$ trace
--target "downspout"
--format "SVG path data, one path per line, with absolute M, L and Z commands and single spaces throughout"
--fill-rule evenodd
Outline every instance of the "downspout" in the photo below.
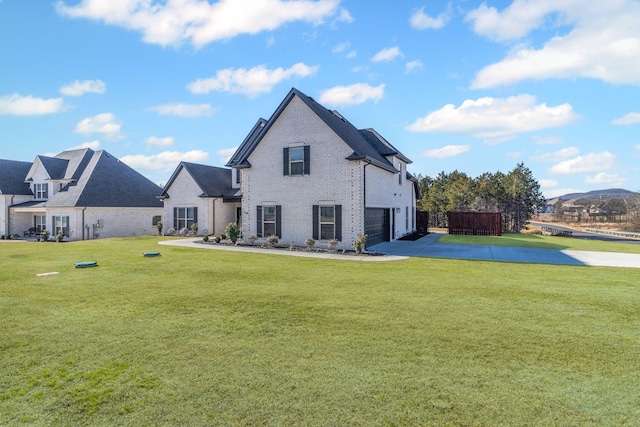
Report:
M 10 207 L 13 205 L 14 201 L 15 195 L 12 195 L 10 204 L 7 206 L 6 210 L 5 223 L 6 221 L 5 227 L 5 231 L 7 235 L 11 235 L 10 230 L 11 219 L 10 216 Z
M 87 228 L 85 224 L 85 212 L 86 208 L 85 206 L 82 210 L 82 222 L 81 220 L 82 226 L 82 239 L 84 242 L 85 238 L 85 229 Z
M 370 165 L 371 163 L 371 161 L 370 160 L 366 160 L 365 159 L 366 163 L 363 168 L 363 200 L 364 204 L 363 208 L 366 209 L 366 167 Z

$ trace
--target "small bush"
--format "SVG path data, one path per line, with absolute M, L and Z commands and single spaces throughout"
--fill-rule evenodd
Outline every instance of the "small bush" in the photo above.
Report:
M 209 240 L 209 237 L 206 233 L 203 237 L 203 241 L 206 242 L 210 241 Z
M 165 235 L 172 236 L 175 234 L 175 230 L 174 228 L 170 228 L 166 231 Z
M 279 237 L 276 235 L 271 235 L 267 237 L 267 243 L 272 246 L 277 244 L 279 241 Z
M 255 245 L 258 240 L 258 237 L 255 235 L 253 234 L 248 237 L 249 242 L 253 245 Z
M 163 222 L 161 221 L 159 221 L 156 225 L 158 231 L 158 235 L 162 236 Z
M 195 236 L 196 236 L 198 232 L 198 225 L 197 223 L 193 223 L 190 227 L 194 237 Z
M 185 227 L 180 230 L 180 235 L 185 236 L 185 237 L 188 236 L 189 232 L 189 230 Z
M 312 238 L 307 238 L 305 241 L 305 245 L 306 245 L 308 250 L 311 250 L 314 245 L 315 245 L 316 241 Z
M 229 238 L 233 244 L 236 244 L 238 238 L 240 233 L 237 223 L 233 222 L 227 225 L 225 229 L 225 233 L 229 236 Z
M 340 242 L 339 240 L 334 238 L 335 239 L 330 239 L 328 242 L 328 249 L 331 250 L 335 250 L 337 246 Z
M 216 238 L 214 239 L 216 243 L 220 243 L 220 242 L 222 239 L 223 238 L 219 235 L 214 237 Z
M 56 241 L 58 242 L 62 242 L 64 238 L 64 233 L 63 235 L 62 231 L 59 231 L 56 236 Z
M 358 254 L 362 253 L 366 246 L 367 234 L 361 233 L 360 233 L 355 241 L 353 245 L 356 252 Z

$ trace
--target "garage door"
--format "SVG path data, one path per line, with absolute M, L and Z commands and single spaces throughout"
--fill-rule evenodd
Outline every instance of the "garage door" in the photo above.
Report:
M 384 208 L 365 208 L 365 232 L 367 235 L 367 247 L 390 240 L 389 225 L 389 210 Z

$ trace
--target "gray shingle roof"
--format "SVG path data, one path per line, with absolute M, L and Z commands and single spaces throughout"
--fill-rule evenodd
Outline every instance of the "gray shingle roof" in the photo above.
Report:
M 33 163 L 28 162 L 0 159 L 0 194 L 21 195 L 32 195 L 29 184 L 24 181 Z
M 301 100 L 343 140 L 354 151 L 347 159 L 352 160 L 366 160 L 379 167 L 392 172 L 398 172 L 396 168 L 383 156 L 391 154 L 382 154 L 395 150 L 395 154 L 401 154 L 394 149 L 387 146 L 375 137 L 369 134 L 370 130 L 361 132 L 343 117 L 336 113 L 327 109 L 308 96 L 293 87 L 288 94 L 270 118 L 259 130 L 256 125 L 245 139 L 227 165 L 233 167 L 244 167 L 249 166 L 247 159 L 273 124 L 291 101 L 296 96 Z
M 79 155 L 75 160 L 83 171 L 75 185 L 67 185 L 48 200 L 47 206 L 108 207 L 162 207 L 162 203 L 155 197 L 162 191 L 160 187 L 113 156 L 105 151 L 90 151 L 78 150 L 83 153 L 74 153 Z M 87 159 L 87 154 L 91 155 Z
M 238 190 L 232 188 L 232 173 L 231 169 L 185 162 L 181 162 L 176 169 L 162 191 L 161 196 L 167 196 L 167 192 L 182 169 L 188 172 L 202 191 L 201 197 L 233 197 Z

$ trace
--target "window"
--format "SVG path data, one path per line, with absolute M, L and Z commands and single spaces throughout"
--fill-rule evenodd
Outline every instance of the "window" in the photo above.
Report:
M 404 166 L 401 162 L 399 165 L 400 174 L 399 172 L 399 185 L 402 185 L 403 173 L 404 175 L 403 168 L 404 170 L 403 166 Z
M 239 169 L 235 169 L 235 182 L 236 184 L 240 184 L 241 182 L 241 170 Z
M 277 205 L 266 205 L 262 206 L 257 206 L 257 237 L 267 237 L 273 235 L 280 237 L 282 237 L 281 232 L 281 206 Z
M 192 224 L 197 223 L 197 207 L 189 207 L 187 208 L 174 208 L 174 230 L 178 231 L 184 228 L 190 229 Z
M 161 223 L 162 217 L 159 215 L 155 216 L 153 216 L 152 221 L 152 226 L 157 226 L 160 221 Z
M 334 239 L 341 240 L 341 205 L 313 205 L 313 238 L 317 240 L 327 240 Z
M 43 216 L 37 215 L 34 218 L 34 226 L 36 230 L 36 233 L 40 234 L 46 227 L 46 216 L 42 215 Z
M 310 146 L 302 146 L 298 147 L 288 147 L 283 149 L 283 175 L 295 176 L 306 175 L 310 174 Z
M 61 231 L 64 236 L 69 236 L 69 216 L 53 216 L 53 235 L 56 236 Z
M 407 206 L 405 210 L 405 220 L 406 230 L 409 230 L 409 207 Z
M 35 184 L 34 187 L 35 198 L 38 199 L 47 199 L 48 197 L 48 185 L 49 184 L 46 183 L 42 184 Z

